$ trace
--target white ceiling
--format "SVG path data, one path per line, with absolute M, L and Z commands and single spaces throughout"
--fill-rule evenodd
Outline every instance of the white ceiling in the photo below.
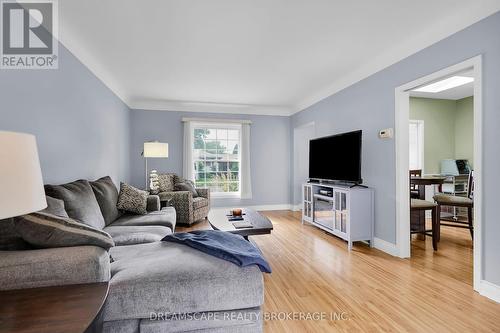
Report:
M 500 0 L 428 0 L 412 1 L 390 0 L 239 0 L 151 0 L 147 1 L 119 0 L 59 0 L 60 41 L 132 108 L 287 115 L 292 114 L 499 10 Z
M 435 93 L 426 92 L 410 91 L 410 96 L 414 97 L 418 97 L 436 99 L 440 99 L 457 100 L 472 96 L 474 95 L 474 81 L 454 88 Z M 462 72 L 450 76 L 456 75 L 468 77 L 473 77 L 473 74 L 472 70 Z M 442 78 L 435 81 L 440 81 L 446 78 Z

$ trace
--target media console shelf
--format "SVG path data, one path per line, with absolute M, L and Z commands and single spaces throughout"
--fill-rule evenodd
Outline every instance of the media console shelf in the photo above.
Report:
M 372 188 L 358 187 L 352 187 L 341 185 L 334 185 L 318 183 L 305 183 L 303 187 L 302 223 L 307 222 L 312 224 L 348 242 L 348 249 L 351 250 L 353 242 L 358 241 L 369 241 L 370 246 L 373 247 L 374 215 L 374 192 Z

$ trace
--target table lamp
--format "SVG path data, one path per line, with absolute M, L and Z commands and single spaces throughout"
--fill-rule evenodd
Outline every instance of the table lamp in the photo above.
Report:
M 148 174 L 148 167 L 147 162 L 148 158 L 168 158 L 168 143 L 163 143 L 155 141 L 153 142 L 145 142 L 143 150 L 143 156 L 145 160 L 145 182 L 146 184 L 145 189 L 148 190 L 149 183 Z
M 44 209 L 47 206 L 35 136 L 29 134 L 0 131 L 0 220 L 27 214 Z

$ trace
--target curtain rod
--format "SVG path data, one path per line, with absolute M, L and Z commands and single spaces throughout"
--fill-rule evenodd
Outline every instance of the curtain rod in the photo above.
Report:
M 251 120 L 231 119 L 227 119 L 207 118 L 199 118 L 183 117 L 181 122 L 189 122 L 193 121 L 194 122 L 205 122 L 224 123 L 228 123 L 247 124 L 252 124 Z

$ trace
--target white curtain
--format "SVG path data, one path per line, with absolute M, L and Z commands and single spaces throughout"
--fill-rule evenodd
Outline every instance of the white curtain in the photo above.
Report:
M 183 155 L 183 178 L 189 180 L 194 180 L 193 169 L 194 169 L 193 160 L 193 138 L 192 121 L 184 121 Z
M 246 123 L 243 123 L 241 129 L 241 184 L 241 199 L 248 199 L 252 198 L 251 178 L 250 159 L 250 124 Z

